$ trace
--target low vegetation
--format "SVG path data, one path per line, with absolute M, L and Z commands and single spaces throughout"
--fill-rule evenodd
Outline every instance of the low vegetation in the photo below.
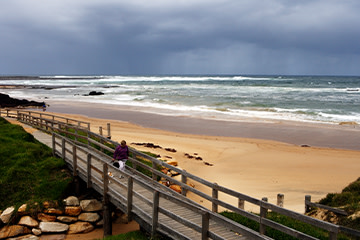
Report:
M 337 208 L 344 209 L 347 213 L 352 214 L 360 210 L 360 178 L 343 189 L 341 193 L 329 193 L 325 198 L 320 200 L 319 203 L 325 205 Z M 273 212 L 269 212 L 266 218 L 299 231 L 320 239 L 329 239 L 328 232 L 310 225 Z M 223 212 L 221 214 L 243 225 L 256 231 L 259 231 L 259 223 L 248 219 L 238 214 L 230 212 Z M 339 222 L 336 224 L 351 228 L 360 230 L 360 218 L 352 219 L 346 216 L 338 216 Z M 293 240 L 297 239 L 281 232 L 267 227 L 266 235 L 275 239 Z M 340 234 L 337 239 L 354 239 L 343 234 Z M 318 209 L 314 209 L 313 212 L 318 211 Z
M 356 180 L 343 189 L 341 193 L 330 193 L 323 199 L 318 202 L 321 204 L 326 205 L 343 209 L 350 215 L 360 211 L 360 177 Z M 360 218 L 352 219 L 348 217 L 339 217 L 339 224 L 347 227 L 355 229 L 360 230 Z
M 53 157 L 51 149 L 34 139 L 33 135 L 28 133 L 20 126 L 11 124 L 3 118 L 0 118 L 0 200 L 0 210 L 11 205 L 16 206 L 20 206 L 26 199 L 30 202 L 41 202 L 45 200 L 57 200 L 61 198 L 63 193 L 72 179 L 65 167 L 65 163 L 62 159 Z

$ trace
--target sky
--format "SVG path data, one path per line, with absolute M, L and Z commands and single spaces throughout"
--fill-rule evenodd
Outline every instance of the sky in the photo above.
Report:
M 40 0 L 0 0 L 0 75 L 145 75 L 168 74 L 247 74 L 294 75 L 360 75 L 360 0 L 170 0 Z

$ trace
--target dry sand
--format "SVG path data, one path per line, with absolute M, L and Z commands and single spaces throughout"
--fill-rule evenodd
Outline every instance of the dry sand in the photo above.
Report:
M 68 104 L 57 105 L 52 102 L 50 111 L 59 112 L 76 112 L 78 115 L 68 114 L 60 114 L 68 117 L 91 122 L 92 131 L 98 132 L 99 126 L 106 128 L 106 124 L 110 122 L 112 139 L 117 141 L 126 140 L 130 147 L 159 154 L 164 159 L 172 158 L 179 163 L 179 167 L 191 173 L 207 180 L 256 198 L 268 197 L 270 203 L 276 203 L 277 194 L 282 193 L 285 197 L 284 207 L 298 212 L 303 213 L 305 195 L 312 195 L 312 200 L 317 201 L 330 193 L 339 192 L 351 182 L 355 181 L 359 177 L 360 161 L 360 129 L 356 126 L 320 125 L 297 123 L 251 123 L 215 121 L 178 117 L 172 117 L 118 109 L 108 105 Z M 253 138 L 247 138 L 233 137 L 244 124 L 249 134 L 253 133 Z M 160 146 L 164 149 L 149 149 L 132 143 L 152 143 Z M 202 161 L 186 158 L 185 153 L 195 156 L 201 157 Z M 258 212 L 258 208 L 249 205 L 245 205 L 246 210 Z M 210 204 L 197 198 L 193 200 L 210 207 Z M 178 151 L 174 153 L 163 150 L 170 147 Z M 226 200 L 236 205 L 236 199 L 226 199 Z M 350 145 L 354 150 L 340 149 Z M 299 143 L 310 145 L 310 147 L 301 147 Z M 216 136 L 210 136 L 204 132 L 212 132 Z M 274 140 L 255 139 L 261 137 Z M 195 183 L 195 187 L 202 188 L 199 184 Z M 262 135 L 257 130 L 262 127 Z M 170 128 L 174 131 L 160 130 Z M 186 134 L 190 131 L 198 134 Z M 213 166 L 206 165 L 206 161 Z M 282 143 L 277 139 L 283 139 Z M 92 118 L 86 116 L 97 116 Z M 318 145 L 323 147 L 313 147 Z
M 281 193 L 285 195 L 284 207 L 302 213 L 304 212 L 304 201 L 305 195 L 311 195 L 313 201 L 318 201 L 329 193 L 339 192 L 351 182 L 356 180 L 359 176 L 360 162 L 360 130 L 358 126 L 317 125 L 291 122 L 252 123 L 246 122 L 241 123 L 214 121 L 179 117 L 175 118 L 140 112 L 115 109 L 106 105 L 72 104 L 58 104 L 52 103 L 47 112 L 54 114 L 84 121 L 91 122 L 91 131 L 98 132 L 100 125 L 105 129 L 110 122 L 112 139 L 117 141 L 126 140 L 129 146 L 142 151 L 148 151 L 161 155 L 163 159 L 172 159 L 177 161 L 180 168 L 207 180 L 256 198 L 268 197 L 269 202 L 276 204 L 276 194 Z M 102 230 L 97 230 L 88 235 L 68 236 L 67 239 L 90 239 L 102 237 Z M 143 146 L 139 146 L 133 143 L 151 143 L 161 146 L 163 149 L 150 149 Z M 209 203 L 197 197 L 190 195 L 194 201 L 211 208 Z M 129 225 L 120 225 L 126 231 L 137 229 L 136 222 Z M 258 212 L 259 208 L 246 203 L 246 210 Z M 233 204 L 237 204 L 236 199 L 230 199 L 220 195 L 219 198 Z M 189 159 L 185 154 L 203 158 L 201 160 Z M 236 137 L 239 132 L 242 128 L 245 137 Z M 165 148 L 175 149 L 176 153 L 168 152 Z M 203 190 L 200 184 L 195 183 L 195 188 Z M 302 147 L 298 144 L 307 144 L 311 147 Z M 167 131 L 161 129 L 173 129 L 173 131 Z M 67 115 L 65 112 L 76 113 Z M 192 132 L 197 134 L 187 134 Z

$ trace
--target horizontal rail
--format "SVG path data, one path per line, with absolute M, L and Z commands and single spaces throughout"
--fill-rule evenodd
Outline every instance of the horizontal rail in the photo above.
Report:
M 149 178 L 146 180 L 161 178 L 165 179 L 180 186 L 183 194 L 185 198 L 188 191 L 199 196 L 212 203 L 213 207 L 213 212 L 217 213 L 217 207 L 220 206 L 224 208 L 260 223 L 261 228 L 268 227 L 274 228 L 292 236 L 300 236 L 309 239 L 307 235 L 291 229 L 279 223 L 268 220 L 265 215 L 260 214 L 260 216 L 248 212 L 218 198 L 218 193 L 236 198 L 240 201 L 245 202 L 245 201 L 258 206 L 260 210 L 264 212 L 271 211 L 275 212 L 299 221 L 304 222 L 329 232 L 330 239 L 336 239 L 338 232 L 343 230 L 340 226 L 318 220 L 313 218 L 278 206 L 240 193 L 233 190 L 208 181 L 190 173 L 184 170 L 179 169 L 174 166 L 129 147 L 130 153 L 133 155 L 128 159 L 133 163 L 134 173 L 139 166 L 151 172 L 153 176 L 149 177 L 139 173 L 136 173 L 145 178 Z M 64 125 L 53 120 L 50 116 L 46 115 L 48 119 L 41 118 L 38 120 L 29 114 L 27 116 L 24 112 L 18 113 L 25 121 L 35 125 L 40 123 L 40 127 L 47 126 L 51 126 L 52 131 L 57 130 L 63 134 L 71 136 L 75 138 L 83 139 L 85 145 L 100 154 L 105 151 L 112 153 L 119 143 L 103 136 L 92 132 L 88 129 L 80 128 L 76 125 Z M 176 180 L 161 172 L 157 167 L 164 167 L 175 171 L 181 175 L 181 181 Z M 211 195 L 191 187 L 187 183 L 190 181 L 194 181 L 208 187 Z M 152 163 L 149 166 L 140 162 L 137 158 L 138 156 Z M 75 129 L 75 133 L 68 132 L 68 127 Z M 86 136 L 79 135 L 77 131 L 84 131 Z M 111 156 L 102 155 L 107 161 Z M 44 120 L 47 124 L 41 124 Z M 59 144 L 52 144 L 56 147 Z M 66 141 L 70 143 L 71 141 Z

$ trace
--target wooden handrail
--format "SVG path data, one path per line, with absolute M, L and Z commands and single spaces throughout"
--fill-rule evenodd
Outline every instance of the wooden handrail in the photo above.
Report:
M 253 220 L 260 223 L 261 228 L 260 232 L 265 233 L 265 227 L 274 228 L 292 236 L 300 236 L 306 239 L 313 239 L 311 237 L 275 222 L 268 220 L 265 213 L 269 210 L 323 229 L 329 232 L 330 239 L 336 239 L 338 232 L 346 229 L 337 225 L 322 221 L 313 218 L 255 198 L 248 196 L 225 187 L 208 181 L 190 173 L 184 170 L 179 169 L 160 160 L 147 155 L 130 147 L 129 150 L 135 157 L 129 159 L 135 165 L 140 166 L 152 172 L 153 176 L 146 179 L 149 181 L 161 177 L 166 179 L 181 186 L 182 190 L 182 196 L 186 196 L 189 191 L 211 202 L 214 215 L 217 211 L 219 206 L 228 209 Z M 30 112 L 18 111 L 17 116 L 20 120 L 35 126 L 46 130 L 50 128 L 52 132 L 56 130 L 70 136 L 81 139 L 85 139 L 87 146 L 95 150 L 90 144 L 96 146 L 102 150 L 97 150 L 100 155 L 105 150 L 112 153 L 119 143 L 103 136 L 92 132 L 89 129 L 78 126 L 81 124 L 70 125 L 54 120 L 56 118 L 51 115 L 42 113 L 41 115 L 37 112 Z M 260 210 L 260 216 L 255 215 L 219 199 L 218 196 L 224 194 L 238 199 L 241 203 L 247 202 L 259 206 Z M 177 172 L 181 175 L 182 181 L 178 181 L 157 170 L 156 166 L 162 166 L 168 168 Z M 211 195 L 205 193 L 187 185 L 187 181 L 195 181 L 209 188 Z M 62 145 L 69 144 L 75 144 L 73 140 L 66 140 L 62 136 L 55 134 L 53 137 L 53 148 L 57 148 L 58 144 L 54 143 L 56 138 L 62 138 Z M 153 166 L 149 166 L 140 162 L 135 158 L 137 155 L 150 161 Z M 77 133 L 82 130 L 87 133 L 87 136 L 82 136 Z M 310 206 L 319 206 L 317 203 L 305 202 Z M 66 158 L 65 150 L 62 148 L 61 157 Z M 73 133 L 69 132 L 68 129 L 78 129 Z M 90 184 L 91 175 L 90 172 L 87 180 Z M 108 161 L 111 157 L 107 157 L 107 160 L 101 160 L 104 162 Z M 40 115 L 38 117 L 34 116 L 35 113 Z M 127 211 L 131 214 L 131 209 Z M 112 144 L 113 148 L 108 146 Z M 134 179 L 130 181 L 138 181 Z M 57 151 L 53 149 L 54 153 Z

